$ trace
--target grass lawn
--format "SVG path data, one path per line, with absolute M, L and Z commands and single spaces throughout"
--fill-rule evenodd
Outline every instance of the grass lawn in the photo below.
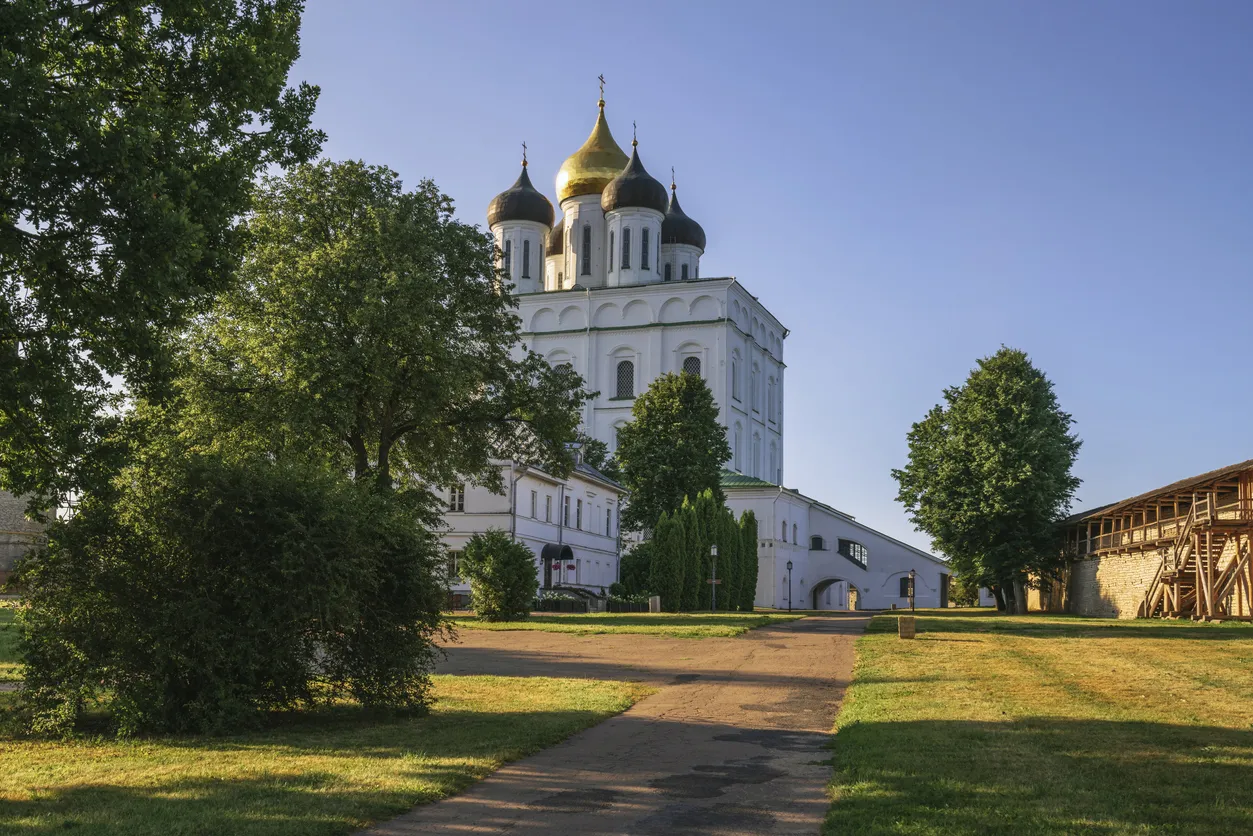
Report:
M 520 630 L 571 633 L 586 635 L 615 633 L 656 635 L 685 638 L 732 637 L 758 627 L 793 620 L 803 616 L 771 613 L 740 614 L 688 613 L 677 614 L 619 613 L 566 614 L 532 614 L 525 621 L 483 622 L 472 616 L 458 616 L 451 619 L 458 628 L 515 631 Z
M 10 601 L 0 601 L 0 682 L 20 679 L 19 667 L 16 655 L 17 634 L 13 624 L 14 612 Z
M 830 834 L 1253 834 L 1253 634 L 1249 625 L 1155 621 L 1101 621 L 1059 616 L 1002 617 L 983 611 L 919 611 L 917 640 L 904 642 L 896 637 L 895 616 L 877 616 L 858 643 L 854 681 L 835 725 L 833 803 L 823 832 Z
M 631 683 L 563 679 L 436 676 L 437 702 L 429 716 L 413 720 L 371 721 L 352 711 L 280 719 L 269 731 L 232 738 L 143 739 L 134 741 L 31 741 L 0 738 L 0 833 L 34 833 L 67 830 L 95 834 L 178 836 L 182 834 L 267 835 L 342 834 L 458 791 L 507 762 L 544 748 L 629 707 L 648 691 Z

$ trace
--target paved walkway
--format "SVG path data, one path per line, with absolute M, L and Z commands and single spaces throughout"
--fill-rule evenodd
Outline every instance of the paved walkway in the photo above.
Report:
M 556 633 L 463 631 L 439 673 L 644 680 L 660 686 L 660 691 L 623 713 L 533 756 L 507 765 L 463 794 L 413 811 L 367 832 L 371 836 L 405 836 L 449 834 L 571 835 L 630 834 L 816 834 L 829 804 L 825 790 L 831 774 L 828 732 L 852 671 L 854 638 L 864 630 L 869 616 L 833 614 L 755 630 L 735 639 L 690 640 L 628 635 L 574 636 Z

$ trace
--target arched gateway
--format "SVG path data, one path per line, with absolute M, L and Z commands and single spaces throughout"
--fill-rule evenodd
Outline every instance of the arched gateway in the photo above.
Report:
M 840 609 L 857 610 L 860 592 L 854 584 L 845 578 L 833 577 L 816 582 L 811 589 L 811 608 L 815 610 L 830 609 Z M 838 591 L 839 595 L 837 601 L 830 593 Z M 842 587 L 835 586 L 842 583 Z

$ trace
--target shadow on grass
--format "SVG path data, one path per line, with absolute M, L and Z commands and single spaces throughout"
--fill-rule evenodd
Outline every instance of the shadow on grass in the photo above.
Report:
M 121 743 L 93 741 L 65 742 L 0 739 L 0 748 L 12 747 L 18 762 L 6 771 L 7 788 L 0 789 L 0 832 L 36 834 L 67 830 L 110 836 L 188 833 L 284 836 L 302 834 L 342 834 L 460 791 L 502 763 L 539 751 L 607 718 L 605 711 L 583 710 L 490 712 L 443 710 L 421 718 L 384 721 L 360 710 L 344 709 L 298 717 L 276 717 L 276 729 L 228 738 L 142 738 Z M 56 767 L 52 770 L 22 767 L 39 761 Z
M 960 641 L 954 635 L 986 633 L 1034 638 L 1122 638 L 1167 639 L 1201 641 L 1253 639 L 1253 624 L 1238 622 L 1195 623 L 1190 621 L 1169 621 L 1157 619 L 1123 620 L 1098 619 L 1056 614 L 1035 614 L 1024 616 L 1007 616 L 994 614 L 950 615 L 941 610 L 921 611 L 916 614 L 916 628 L 920 637 L 938 640 Z M 909 613 L 884 613 L 871 621 L 866 633 L 893 633 L 897 631 L 896 616 Z
M 1253 834 L 1253 732 L 1219 727 L 1035 718 L 1005 724 L 949 721 L 927 721 L 856 723 L 839 731 L 834 740 L 834 803 L 824 827 L 824 834 L 1049 834 Z

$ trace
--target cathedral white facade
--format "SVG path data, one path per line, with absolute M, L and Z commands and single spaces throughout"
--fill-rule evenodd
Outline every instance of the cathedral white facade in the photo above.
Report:
M 669 192 L 645 170 L 635 141 L 629 158 L 616 144 L 609 130 L 602 98 L 591 136 L 560 168 L 555 184 L 562 214 L 556 221 L 552 205 L 531 183 L 525 162 L 517 182 L 491 202 L 488 223 L 502 254 L 502 266 L 518 298 L 525 345 L 554 364 L 569 363 L 599 395 L 585 407 L 584 431 L 615 449 L 617 429 L 630 421 L 633 399 L 663 373 L 687 371 L 703 377 L 714 395 L 732 452 L 729 470 L 776 483 L 783 481 L 783 344 L 788 330 L 735 278 L 701 278 L 699 265 L 707 243 L 703 228 L 681 210 L 673 181 Z
M 613 140 L 601 98 L 591 135 L 560 167 L 555 184 L 560 213 L 531 183 L 525 158 L 517 181 L 488 205 L 488 225 L 501 253 L 501 268 L 518 301 L 524 345 L 555 365 L 568 363 L 597 395 L 584 406 L 583 431 L 616 449 L 618 429 L 630 421 L 633 402 L 660 374 L 685 371 L 703 377 L 715 398 L 732 454 L 724 469 L 723 488 L 733 513 L 752 509 L 759 521 L 757 606 L 805 609 L 887 608 L 908 605 L 910 589 L 918 606 L 945 606 L 949 568 L 943 561 L 858 523 L 852 516 L 784 487 L 784 343 L 789 330 L 734 277 L 702 277 L 700 262 L 707 246 L 705 230 L 680 207 L 673 177 L 669 190 L 646 171 L 634 140 L 629 157 Z M 571 495 L 590 491 L 598 504 L 592 518 L 598 525 L 602 506 L 612 510 L 599 531 L 559 518 L 551 542 L 534 541 L 536 555 L 563 553 L 561 560 L 539 559 L 541 586 L 548 587 L 555 571 L 564 573 L 555 585 L 581 587 L 590 592 L 618 574 L 618 552 L 606 555 L 603 538 L 615 533 L 620 492 L 593 471 L 572 475 Z M 507 508 L 483 498 L 482 518 L 525 520 L 536 538 L 552 535 L 515 501 Z M 463 511 L 452 514 L 453 548 L 479 528 L 469 501 Z

